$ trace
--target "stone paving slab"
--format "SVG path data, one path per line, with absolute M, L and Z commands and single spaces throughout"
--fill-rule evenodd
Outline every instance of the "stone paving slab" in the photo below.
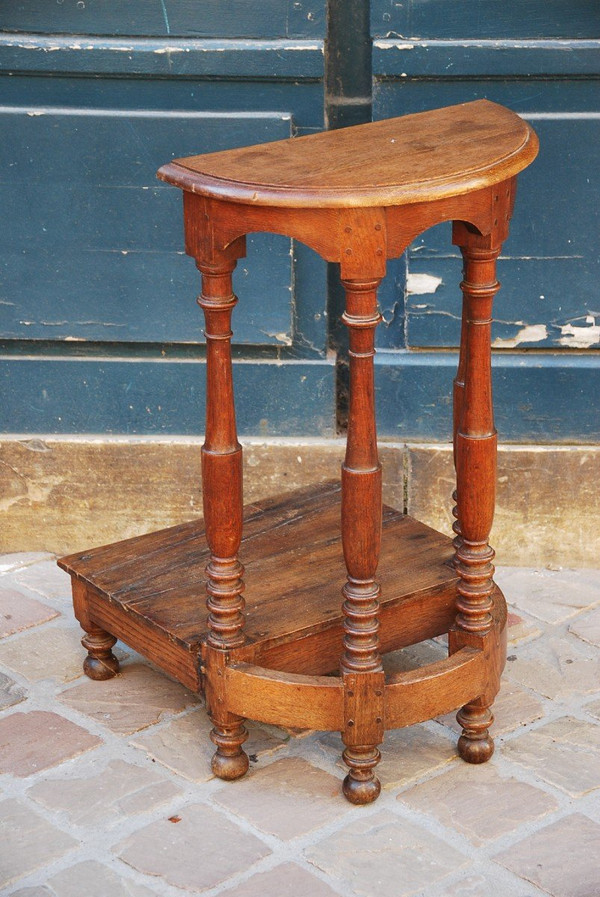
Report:
M 537 619 L 550 623 L 563 622 L 585 609 L 600 603 L 600 582 L 596 570 L 582 570 L 576 571 L 536 569 L 513 567 L 499 567 L 495 579 L 505 595 L 507 602 L 514 605 Z
M 248 868 L 271 852 L 267 845 L 254 835 L 244 831 L 224 816 L 211 808 L 200 804 L 190 804 L 181 808 L 176 815 L 160 819 L 135 833 L 114 848 L 123 861 L 142 872 L 162 878 L 168 883 L 182 889 L 196 892 L 215 887 L 237 873 Z
M 600 679 L 600 652 L 595 651 L 572 636 L 566 636 L 552 631 L 546 638 L 537 640 L 519 651 L 514 661 L 507 665 L 507 675 L 514 681 L 553 701 L 565 702 L 596 692 Z
M 534 771 L 538 777 L 574 797 L 579 797 L 595 789 L 600 788 L 600 725 L 596 725 L 571 717 L 565 717 L 549 723 L 525 734 L 516 741 L 506 745 L 503 752 L 506 758 Z
M 338 897 L 339 892 L 335 891 L 327 884 L 294 863 L 284 863 L 271 870 L 254 875 L 248 880 L 222 892 L 225 897 L 280 897 L 284 894 L 288 894 L 294 897 Z
M 0 802 L 0 886 L 6 885 L 52 862 L 78 846 L 77 839 L 55 827 L 25 803 L 12 799 L 8 799 Z
M 54 559 L 28 565 L 14 572 L 14 579 L 31 591 L 36 592 L 49 598 L 70 604 L 71 600 L 71 580 L 69 575 L 63 570 L 57 566 Z
M 209 781 L 213 776 L 210 764 L 215 748 L 209 737 L 212 725 L 204 708 L 200 708 L 184 716 L 172 720 L 150 734 L 142 734 L 133 738 L 131 744 L 144 750 L 151 757 L 183 777 L 197 783 Z M 288 739 L 283 733 L 278 736 L 273 728 L 269 729 L 250 722 L 246 724 L 250 736 L 245 746 L 253 763 L 283 746 Z
M 23 634 L 18 638 L 0 644 L 0 663 L 19 673 L 31 683 L 46 678 L 53 678 L 62 682 L 69 682 L 83 676 L 82 666 L 86 653 L 81 644 L 82 631 L 73 627 L 57 627 L 36 629 Z
M 4 673 L 0 673 L 0 711 L 6 708 L 21 702 L 26 699 L 26 692 L 25 688 L 18 685 L 14 680 Z
M 0 773 L 7 773 L 20 777 L 26 777 L 52 767 L 102 744 L 102 739 L 63 717 L 51 712 L 34 710 L 28 712 L 17 711 L 0 720 Z
M 233 788 L 227 784 L 214 794 L 213 800 L 233 813 L 246 819 L 262 831 L 287 841 L 339 818 L 340 814 L 351 809 L 350 804 L 340 805 L 340 779 L 335 777 L 300 758 L 285 758 L 274 762 L 246 777 Z
M 104 768 L 95 771 L 88 766 L 79 772 L 71 769 L 68 778 L 50 778 L 33 786 L 28 792 L 28 796 L 48 810 L 64 812 L 73 824 L 92 826 L 114 826 L 121 820 L 146 812 L 171 801 L 182 794 L 182 789 L 173 782 L 163 777 L 156 768 L 142 768 L 115 758 Z
M 240 782 L 221 783 L 210 772 L 210 720 L 197 697 L 121 647 L 122 674 L 107 682 L 92 682 L 83 676 L 79 626 L 71 615 L 69 579 L 45 553 L 0 557 L 0 588 L 10 593 L 12 611 L 0 641 L 0 868 L 1 897 L 179 897 L 190 895 L 249 897 L 492 897 L 600 897 L 597 845 L 600 841 L 600 650 L 598 635 L 598 571 L 500 571 L 513 602 L 509 618 L 509 658 L 495 712 L 496 753 L 486 766 L 465 765 L 456 755 L 457 728 L 453 714 L 409 729 L 386 733 L 379 772 L 384 787 L 377 805 L 354 808 L 341 797 L 342 745 L 339 733 L 301 732 L 248 722 L 251 770 Z M 445 655 L 446 647 L 442 637 L 388 656 L 387 669 L 412 669 Z
M 53 561 L 53 556 L 48 552 L 17 552 L 15 553 L 0 555 L 0 575 L 46 560 Z
M 600 608 L 587 614 L 579 616 L 570 626 L 569 630 L 584 641 L 597 647 L 600 647 Z
M 47 884 L 40 887 L 26 888 L 15 892 L 13 897 L 155 897 L 155 892 L 130 880 L 124 878 L 109 868 L 95 861 L 85 861 L 70 867 L 50 877 Z
M 28 597 L 24 593 L 12 588 L 0 588 L 0 639 L 13 634 L 49 621 L 58 616 L 58 612 L 47 605 L 33 598 Z
M 144 664 L 133 663 L 121 665 L 121 674 L 107 681 L 94 681 L 87 679 L 80 685 L 73 686 L 61 694 L 60 699 L 63 703 L 103 724 L 116 734 L 130 735 L 159 721 L 166 715 L 180 712 L 197 703 L 198 698 L 182 686 Z
M 495 859 L 525 880 L 539 886 L 553 897 L 596 897 L 600 890 L 600 824 L 581 814 L 575 813 L 548 826 L 525 838 L 517 845 L 499 854 Z
M 476 846 L 481 846 L 513 831 L 526 823 L 540 818 L 558 809 L 558 803 L 553 797 L 535 787 L 511 777 L 502 777 L 492 765 L 470 766 L 462 762 L 456 765 L 449 771 L 400 794 L 398 800 L 410 807 L 439 820 L 450 829 L 461 832 Z
M 305 851 L 306 858 L 359 897 L 405 897 L 422 891 L 455 870 L 470 863 L 468 858 L 424 828 L 384 810 L 364 818 L 358 819 L 322 840 Z

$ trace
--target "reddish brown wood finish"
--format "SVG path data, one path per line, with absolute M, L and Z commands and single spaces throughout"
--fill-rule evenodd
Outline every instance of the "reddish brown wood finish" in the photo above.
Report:
M 496 186 L 492 191 L 494 221 L 490 234 L 479 234 L 460 221 L 454 224 L 453 242 L 460 247 L 463 257 L 463 314 L 459 371 L 455 388 L 455 457 L 457 484 L 456 568 L 460 578 L 457 593 L 457 629 L 478 637 L 486 635 L 492 628 L 494 553 L 488 542 L 493 521 L 495 501 L 497 432 L 494 425 L 491 372 L 491 333 L 493 300 L 500 286 L 496 278 L 496 262 L 506 235 L 514 201 L 515 181 Z M 461 709 L 456 717 L 463 730 L 458 745 L 460 755 L 470 763 L 484 762 L 492 756 L 495 746 L 488 730 L 492 723 L 491 701 L 480 698 Z M 459 637 L 455 644 L 465 644 Z
M 490 334 L 492 302 L 498 287 L 494 267 L 508 230 L 518 173 L 537 155 L 537 140 L 531 128 L 512 112 L 485 100 L 309 137 L 177 160 L 161 169 L 159 177 L 184 189 L 186 250 L 201 270 L 207 345 L 207 434 L 202 453 L 205 530 L 196 522 L 62 559 L 59 564 L 72 575 L 75 612 L 85 631 L 86 673 L 104 679 L 119 670 L 111 649 L 117 635 L 190 687 L 206 693 L 216 748 L 212 769 L 222 778 L 236 778 L 247 770 L 245 716 L 285 725 L 325 727 L 341 731 L 349 770 L 342 789 L 349 800 L 361 804 L 376 799 L 380 786 L 374 773 L 385 728 L 409 725 L 461 706 L 459 752 L 469 762 L 485 762 L 494 750 L 489 728 L 506 652 L 506 606 L 493 578 L 493 552 L 488 542 L 493 517 L 496 437 L 492 410 Z M 256 231 L 282 233 L 306 243 L 328 261 L 339 263 L 347 300 L 343 320 L 349 329 L 350 389 L 347 448 L 342 470 L 341 535 L 338 484 L 328 484 L 247 507 L 242 528 L 241 449 L 236 435 L 231 358 L 232 270 L 244 253 L 246 234 Z M 389 258 L 397 257 L 422 230 L 448 220 L 464 259 L 463 312 L 459 365 L 454 384 L 454 453 L 457 478 L 454 553 L 450 540 L 382 505 L 374 404 L 374 336 L 379 317 L 375 294 Z M 444 632 L 449 634 L 449 658 L 421 669 L 385 678 L 380 654 Z M 241 553 L 246 567 L 247 622 L 245 626 Z M 205 585 L 208 617 L 199 612 Z M 345 574 L 343 607 L 339 607 L 339 588 Z M 327 677 L 339 664 L 339 677 Z
M 381 318 L 377 308 L 376 292 L 379 280 L 363 281 L 345 280 L 346 308 L 342 319 L 349 329 L 349 359 L 350 371 L 349 410 L 346 454 L 342 469 L 342 540 L 348 577 L 343 590 L 344 633 L 341 669 L 346 698 L 343 760 L 350 769 L 343 785 L 344 794 L 352 803 L 367 803 L 377 798 L 381 785 L 372 772 L 381 757 L 377 745 L 383 740 L 382 707 L 384 680 L 379 652 L 378 619 L 380 587 L 375 578 L 380 553 L 382 518 L 382 477 L 377 448 L 373 366 L 375 329 Z M 353 227 L 346 225 L 345 233 L 351 237 Z
M 119 663 L 112 651 L 117 639 L 97 625 L 90 616 L 85 585 L 73 577 L 72 582 L 72 590 L 74 613 L 80 624 L 86 633 L 81 642 L 88 653 L 83 664 L 84 671 L 88 677 L 94 680 L 106 680 L 111 678 L 119 672 Z
M 235 261 L 224 253 L 209 264 L 202 259 L 196 260 L 202 275 L 202 294 L 198 301 L 204 313 L 207 351 L 206 425 L 202 459 L 203 509 L 210 559 L 206 568 L 207 584 L 208 631 L 204 653 L 207 710 L 214 726 L 210 736 L 217 748 L 212 760 L 212 770 L 218 777 L 229 780 L 238 778 L 248 770 L 249 760 L 241 746 L 248 737 L 242 719 L 228 711 L 224 692 L 224 673 L 230 651 L 244 643 L 243 567 L 238 558 L 242 534 L 243 501 L 242 482 L 242 449 L 237 438 L 231 356 L 231 315 L 237 300 L 233 292 L 232 277 Z M 186 223 L 187 229 L 193 228 L 195 223 Z

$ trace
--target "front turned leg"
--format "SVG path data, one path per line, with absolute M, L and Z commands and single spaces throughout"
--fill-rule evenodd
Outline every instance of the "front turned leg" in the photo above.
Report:
M 81 642 L 88 653 L 83 665 L 84 672 L 91 680 L 106 680 L 115 676 L 119 671 L 119 661 L 113 653 L 112 648 L 118 640 L 102 629 L 91 624 L 91 628 L 86 629 L 86 633 Z
M 210 560 L 206 569 L 207 581 L 208 636 L 205 648 L 206 654 L 205 690 L 209 715 L 213 724 L 211 738 L 217 749 L 212 759 L 212 772 L 226 781 L 238 778 L 248 770 L 249 758 L 241 747 L 248 736 L 242 719 L 228 712 L 224 680 L 230 651 L 244 644 L 243 566 L 237 557 L 241 542 L 243 509 L 242 486 L 242 448 L 237 439 L 230 340 L 232 311 L 237 301 L 232 288 L 232 275 L 236 260 L 225 256 L 209 263 L 197 262 L 202 276 L 202 294 L 198 301 L 204 313 L 207 350 L 206 426 L 202 457 L 203 506 Z
M 464 761 L 474 764 L 483 763 L 490 759 L 494 752 L 494 743 L 489 731 L 494 719 L 490 709 L 491 705 L 484 703 L 480 700 L 466 705 L 456 715 L 457 722 L 462 726 L 462 732 L 457 745 L 459 754 Z
M 248 733 L 243 723 L 243 719 L 231 714 L 225 714 L 228 721 L 219 722 L 218 714 L 211 714 L 211 720 L 213 727 L 210 736 L 217 749 L 211 761 L 211 771 L 220 779 L 230 781 L 241 777 L 247 772 L 249 765 L 248 755 L 243 751 L 241 746 L 248 737 Z
M 454 225 L 464 260 L 464 278 L 461 286 L 464 296 L 464 313 L 462 343 L 464 358 L 464 391 L 455 441 L 458 508 L 458 539 L 456 543 L 456 569 L 460 577 L 457 589 L 457 613 L 455 630 L 451 634 L 451 646 L 458 648 L 468 644 L 480 647 L 492 629 L 493 553 L 488 541 L 494 514 L 496 474 L 496 433 L 493 417 L 491 377 L 491 319 L 493 299 L 499 287 L 496 277 L 496 261 L 501 247 L 492 240 L 470 232 L 463 225 Z M 456 717 L 463 730 L 458 743 L 459 754 L 468 763 L 486 762 L 493 754 L 494 744 L 489 732 L 493 719 L 490 708 L 499 684 L 491 681 L 489 693 L 474 700 L 462 708 Z
M 342 468 L 342 541 L 348 579 L 343 589 L 344 647 L 341 665 L 345 699 L 344 761 L 350 769 L 343 783 L 343 793 L 350 802 L 360 804 L 372 802 L 379 796 L 381 785 L 373 771 L 380 759 L 378 745 L 383 739 L 383 704 L 384 676 L 379 652 L 378 617 L 380 588 L 375 578 L 380 550 L 382 517 L 382 478 L 377 449 L 374 394 L 374 333 L 380 318 L 377 308 L 376 292 L 379 280 L 345 280 L 346 310 L 342 319 L 349 329 L 349 351 L 350 383 L 348 433 L 345 459 Z
M 85 633 L 81 643 L 88 653 L 83 665 L 84 672 L 90 679 L 100 681 L 112 678 L 119 672 L 119 661 L 111 651 L 117 639 L 92 621 L 89 614 L 87 589 L 84 583 L 72 577 L 71 581 L 74 613 Z

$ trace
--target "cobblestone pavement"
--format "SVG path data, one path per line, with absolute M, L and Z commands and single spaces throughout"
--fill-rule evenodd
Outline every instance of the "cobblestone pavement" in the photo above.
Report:
M 496 705 L 496 753 L 488 765 L 469 767 L 455 755 L 456 725 L 452 716 L 388 734 L 379 770 L 383 788 L 379 801 L 368 807 L 352 807 L 341 797 L 340 739 L 333 733 L 293 733 L 258 724 L 250 725 L 251 772 L 240 782 L 226 784 L 211 777 L 207 716 L 198 699 L 121 645 L 122 674 L 107 682 L 92 682 L 81 674 L 80 632 L 71 614 L 69 580 L 47 553 L 0 556 L 0 894 L 18 897 L 171 897 L 196 894 L 244 897 L 355 897 L 489 897 L 600 897 L 600 572 L 502 568 L 497 578 L 511 605 L 509 655 L 503 689 Z M 433 642 L 389 656 L 389 664 L 398 670 L 435 659 L 444 652 L 443 644 Z

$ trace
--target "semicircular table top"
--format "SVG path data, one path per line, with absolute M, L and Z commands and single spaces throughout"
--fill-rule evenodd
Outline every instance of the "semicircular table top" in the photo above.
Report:
M 528 124 L 511 110 L 486 100 L 477 101 L 302 137 L 177 159 L 161 168 L 158 177 L 187 191 L 217 199 L 258 206 L 323 208 L 396 205 L 441 199 L 492 185 L 516 175 L 536 157 L 538 146 L 536 135 Z

